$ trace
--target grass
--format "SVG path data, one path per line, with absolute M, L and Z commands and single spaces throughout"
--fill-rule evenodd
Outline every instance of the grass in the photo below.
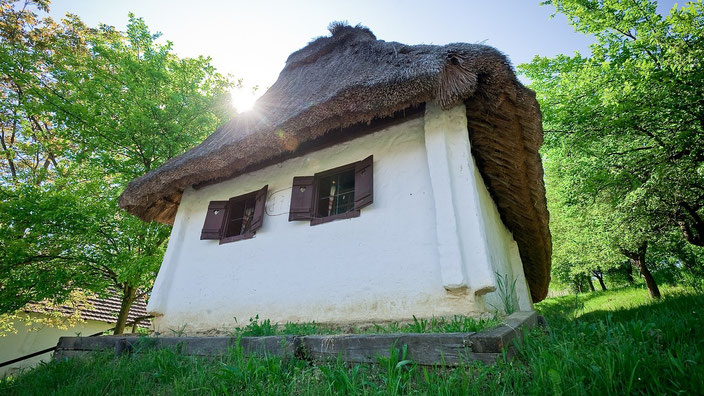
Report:
M 482 318 L 478 319 L 461 315 L 456 315 L 452 317 L 434 317 L 430 319 L 419 319 L 414 316 L 411 323 L 393 322 L 382 324 L 373 324 L 362 327 L 355 327 L 341 328 L 337 326 L 329 326 L 314 322 L 302 323 L 286 323 L 282 325 L 274 324 L 268 319 L 260 320 L 258 316 L 249 319 L 249 324 L 243 327 L 235 328 L 229 335 L 236 336 L 255 336 L 332 334 L 347 333 L 351 334 L 396 333 L 439 333 L 462 332 L 475 332 L 498 326 L 501 322 L 500 317 Z M 183 332 L 174 332 L 175 335 Z
M 311 394 L 430 394 L 437 395 L 488 394 L 576 395 L 671 394 L 704 394 L 704 295 L 674 287 L 661 287 L 665 297 L 659 301 L 651 301 L 643 288 L 630 288 L 549 299 L 535 306 L 549 323 L 547 329 L 534 329 L 518 347 L 518 357 L 489 366 L 479 363 L 457 368 L 430 368 L 417 366 L 401 352 L 379 359 L 379 365 L 346 365 L 340 361 L 314 365 L 297 359 L 263 358 L 246 358 L 237 347 L 221 359 L 205 359 L 180 355 L 170 350 L 141 351 L 118 359 L 108 353 L 96 355 L 90 359 L 53 362 L 0 381 L 0 394 L 46 394 L 69 395 L 116 394 Z M 286 327 L 267 331 L 286 332 Z

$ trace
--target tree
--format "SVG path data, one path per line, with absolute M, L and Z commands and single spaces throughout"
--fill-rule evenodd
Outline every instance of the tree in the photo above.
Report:
M 51 72 L 57 83 L 46 98 L 57 111 L 57 118 L 66 126 L 63 137 L 78 144 L 80 149 L 74 153 L 78 159 L 87 159 L 114 175 L 120 175 L 125 181 L 140 176 L 205 139 L 224 120 L 230 118 L 232 112 L 229 97 L 230 81 L 215 71 L 208 58 L 179 58 L 172 53 L 172 42 L 158 44 L 159 34 L 150 33 L 144 21 L 130 13 L 126 32 L 122 33 L 104 25 L 97 29 L 88 29 L 74 17 L 67 20 L 72 30 L 85 37 L 86 53 L 79 57 L 71 47 L 68 53 L 57 52 Z
M 61 154 L 63 144 L 55 134 L 49 110 L 42 99 L 42 77 L 48 74 L 47 54 L 58 33 L 59 27 L 51 21 L 39 19 L 36 13 L 30 9 L 34 6 L 43 11 L 48 11 L 48 1 L 24 2 L 21 9 L 15 9 L 10 2 L 0 1 L 0 136 L 1 160 L 0 175 L 4 185 L 19 183 L 41 184 L 45 180 L 56 170 L 58 158 Z
M 647 248 L 649 244 L 659 243 L 668 229 L 668 222 L 660 218 L 653 218 L 651 213 L 608 189 L 581 186 L 583 172 L 588 172 L 594 159 L 575 157 L 570 150 L 566 153 L 560 148 L 546 150 L 546 180 L 548 203 L 551 214 L 552 231 L 554 235 L 554 264 L 557 269 L 568 265 L 567 273 L 576 283 L 585 276 L 598 278 L 603 291 L 606 289 L 603 279 L 603 272 L 621 267 L 624 257 L 640 272 L 652 297 L 659 298 L 660 293 L 646 260 Z
M 208 58 L 181 59 L 172 53 L 172 43 L 158 44 L 158 34 L 151 34 L 143 20 L 131 16 L 125 34 L 110 27 L 88 28 L 75 15 L 69 15 L 58 25 L 48 18 L 40 19 L 29 9 L 48 10 L 48 2 L 27 2 L 17 9 L 10 3 L 2 2 L 2 58 L 11 60 L 3 67 L 3 93 L 11 98 L 9 105 L 2 109 L 3 143 L 15 145 L 4 150 L 0 173 L 0 270 L 0 312 L 13 312 L 28 303 L 49 299 L 62 302 L 77 288 L 105 295 L 111 288 L 122 293 L 122 306 L 114 333 L 122 333 L 132 302 L 148 293 L 160 265 L 170 228 L 158 223 L 146 223 L 118 209 L 117 198 L 128 181 L 196 145 L 230 115 L 227 98 L 231 82 L 216 72 Z M 45 42 L 33 39 L 34 35 L 46 37 Z
M 664 217 L 681 229 L 687 241 L 703 247 L 704 174 L 700 171 L 704 161 L 704 66 L 700 60 L 704 55 L 704 6 L 701 1 L 688 3 L 687 7 L 675 9 L 665 18 L 657 14 L 655 1 L 639 0 L 628 3 L 614 0 L 556 0 L 543 2 L 556 7 L 557 12 L 564 13 L 577 31 L 594 35 L 598 43 L 591 46 L 591 57 L 561 55 L 553 59 L 536 57 L 531 64 L 521 66 L 523 71 L 531 79 L 541 101 L 546 127 L 546 145 L 552 147 L 558 145 L 569 146 L 577 153 L 595 157 L 594 168 L 583 175 L 586 186 L 590 183 L 613 190 L 622 196 L 631 195 L 635 203 L 647 208 L 655 216 Z
M 596 204 L 606 208 L 604 232 L 615 233 L 618 250 L 627 255 L 633 264 L 638 266 L 649 287 L 655 285 L 644 258 L 650 241 L 669 232 L 672 227 L 677 227 L 688 242 L 698 246 L 704 245 L 704 210 L 704 66 L 701 61 L 704 51 L 704 6 L 701 0 L 679 9 L 673 8 L 667 17 L 659 16 L 654 1 L 636 0 L 627 3 L 615 0 L 556 0 L 544 2 L 565 15 L 576 30 L 596 37 L 589 57 L 577 53 L 573 56 L 560 55 L 552 59 L 537 57 L 529 64 L 520 66 L 520 70 L 530 79 L 540 101 L 546 133 L 544 154 L 559 167 L 570 167 L 570 189 L 564 189 L 559 199 L 570 207 L 584 209 Z M 659 295 L 656 290 L 650 289 L 652 295 Z
M 0 7 L 0 138 L 2 150 L 0 166 L 0 262 L 2 269 L 0 312 L 4 313 L 13 311 L 31 301 L 39 301 L 51 296 L 64 301 L 71 292 L 67 282 L 61 282 L 71 270 L 74 261 L 63 254 L 69 241 L 61 234 L 55 234 L 54 243 L 48 243 L 46 238 L 32 231 L 43 226 L 37 220 L 35 229 L 17 218 L 46 210 L 48 215 L 43 221 L 51 222 L 51 207 L 60 207 L 61 203 L 50 196 L 43 197 L 39 192 L 52 183 L 61 173 L 59 162 L 64 157 L 65 143 L 57 136 L 49 108 L 43 99 L 44 76 L 49 75 L 47 58 L 60 29 L 53 21 L 40 19 L 33 9 L 48 11 L 48 3 L 43 1 L 22 3 L 18 9 L 13 4 L 2 1 Z M 36 284 L 50 269 L 56 269 L 57 280 Z M 10 214 L 14 210 L 18 217 Z
M 593 292 L 592 276 L 597 278 L 603 291 L 607 288 L 604 282 L 604 272 L 620 266 L 622 260 L 616 245 L 618 241 L 613 239 L 608 231 L 610 219 L 610 208 L 602 203 L 592 202 L 588 205 L 580 205 L 565 199 L 575 183 L 569 161 L 565 161 L 558 153 L 545 152 L 546 190 L 551 218 L 551 230 L 553 237 L 553 278 L 564 284 L 572 284 L 579 290 L 585 280 Z

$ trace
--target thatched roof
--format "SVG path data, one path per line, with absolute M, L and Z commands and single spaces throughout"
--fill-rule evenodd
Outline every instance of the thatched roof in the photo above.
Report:
M 378 40 L 368 28 L 338 25 L 331 27 L 331 36 L 319 38 L 290 55 L 277 81 L 257 102 L 254 111 L 237 117 L 219 128 L 200 145 L 130 183 L 120 198 L 121 207 L 145 220 L 172 223 L 183 191 L 186 187 L 214 183 L 301 154 L 303 148 L 309 150 L 332 135 L 344 133 L 346 127 L 364 124 L 433 102 L 447 109 L 461 103 L 466 103 L 473 152 L 482 175 L 505 223 L 517 241 L 534 302 L 545 298 L 549 279 L 551 246 L 541 160 L 538 153 L 542 140 L 541 114 L 534 94 L 517 80 L 506 57 L 493 48 L 482 45 L 458 43 L 443 46 L 427 45 L 409 45 Z

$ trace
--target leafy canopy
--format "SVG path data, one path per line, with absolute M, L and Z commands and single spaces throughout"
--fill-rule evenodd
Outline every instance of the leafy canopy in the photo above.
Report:
M 0 0 L 0 127 L 2 147 L 0 154 L 0 313 L 11 313 L 31 302 L 53 299 L 58 303 L 67 300 L 77 288 L 105 295 L 119 290 L 127 309 L 133 300 L 149 291 L 162 259 L 170 227 L 156 223 L 147 224 L 119 209 L 117 199 L 127 182 L 196 145 L 230 116 L 229 97 L 230 79 L 217 73 L 207 58 L 179 58 L 173 53 L 171 42 L 160 44 L 158 34 L 151 33 L 143 20 L 130 14 L 126 33 L 107 26 L 88 28 L 77 16 L 69 14 L 59 23 L 38 14 L 48 11 L 48 1 L 15 2 Z
M 655 2 L 647 0 L 551 0 L 542 3 L 565 15 L 578 32 L 593 35 L 596 41 L 590 48 L 591 54 L 559 55 L 553 58 L 537 57 L 530 63 L 519 66 L 519 70 L 531 80 L 541 105 L 545 132 L 544 156 L 546 165 L 546 178 L 555 242 L 555 266 L 582 261 L 615 265 L 615 253 L 636 249 L 648 241 L 654 242 L 677 228 L 685 240 L 700 247 L 704 244 L 704 67 L 704 6 L 701 0 L 673 8 L 667 16 L 658 15 Z

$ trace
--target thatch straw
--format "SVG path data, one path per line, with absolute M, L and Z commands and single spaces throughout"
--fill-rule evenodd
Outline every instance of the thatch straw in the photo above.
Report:
M 446 109 L 461 103 L 466 104 L 473 154 L 483 177 L 505 223 L 517 241 L 533 299 L 537 302 L 545 297 L 549 280 L 551 246 L 541 160 L 537 152 L 542 140 L 541 116 L 534 93 L 517 81 L 509 61 L 499 52 L 489 46 L 459 43 L 442 46 L 426 45 L 411 46 L 379 40 L 367 28 L 338 25 L 331 28 L 332 36 L 318 38 L 302 49 L 291 54 L 277 81 L 257 102 L 255 111 L 238 117 L 218 129 L 200 145 L 130 183 L 119 200 L 123 208 L 145 220 L 172 223 L 183 191 L 187 186 L 207 184 L 230 178 L 275 162 L 300 155 L 302 146 L 309 150 L 329 134 L 349 126 L 365 123 L 434 101 Z

